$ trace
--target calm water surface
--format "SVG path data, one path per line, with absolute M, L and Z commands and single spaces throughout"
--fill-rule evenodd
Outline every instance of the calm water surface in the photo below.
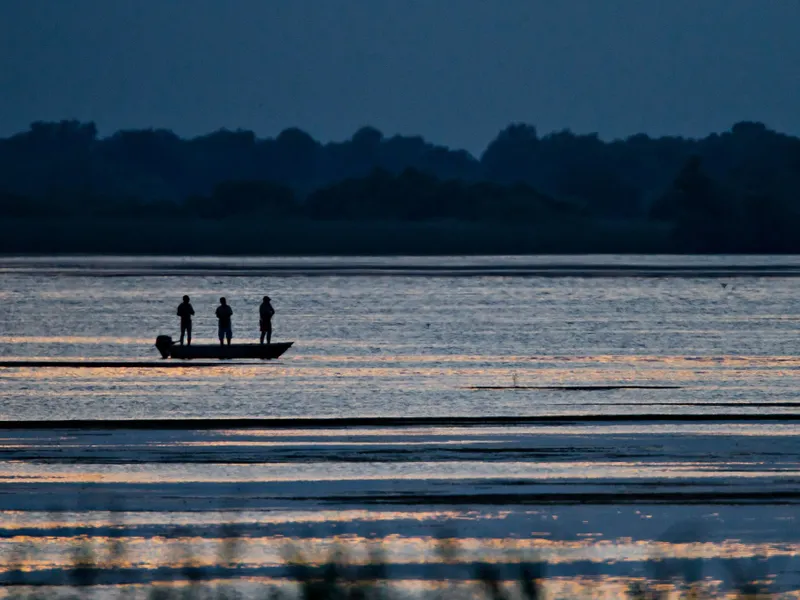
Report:
M 103 548 L 111 538 L 125 535 L 136 579 L 168 563 L 180 545 L 190 543 L 202 564 L 215 565 L 225 523 L 245 535 L 239 559 L 249 578 L 280 578 L 286 539 L 323 554 L 336 539 L 357 555 L 371 543 L 383 543 L 397 576 L 419 582 L 445 577 L 469 578 L 469 569 L 433 572 L 423 565 L 439 564 L 437 535 L 454 535 L 463 547 L 460 563 L 508 561 L 511 552 L 534 554 L 552 564 L 554 585 L 584 586 L 586 576 L 612 590 L 629 576 L 653 577 L 645 561 L 660 556 L 707 560 L 712 581 L 724 580 L 726 560 L 760 557 L 765 569 L 791 589 L 799 587 L 797 501 L 800 494 L 798 427 L 789 417 L 800 414 L 796 340 L 800 263 L 796 257 L 501 257 L 429 259 L 163 259 L 11 258 L 0 260 L 0 360 L 130 360 L 129 368 L 0 368 L 0 420 L 104 419 L 333 418 L 329 427 L 312 429 L 295 420 L 278 429 L 0 429 L 0 551 L 17 552 L 21 545 L 44 541 L 29 574 L 49 581 L 70 561 L 70 549 L 82 534 Z M 275 340 L 295 340 L 295 346 L 278 361 L 195 368 L 144 368 L 135 363 L 159 359 L 153 343 L 157 334 L 178 335 L 176 308 L 184 292 L 193 297 L 195 342 L 214 342 L 216 300 L 224 294 L 233 307 L 235 341 L 258 340 L 257 306 L 264 293 L 273 297 Z M 496 426 L 397 426 L 390 417 L 554 416 L 568 416 L 570 422 Z M 670 385 L 677 389 L 613 389 L 595 392 L 527 387 Z M 335 419 L 370 416 L 388 419 L 373 426 L 341 427 Z M 580 419 L 605 414 L 604 424 Z

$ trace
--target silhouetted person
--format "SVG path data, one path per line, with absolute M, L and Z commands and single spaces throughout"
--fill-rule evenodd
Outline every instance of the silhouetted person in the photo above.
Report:
M 262 303 L 259 308 L 260 324 L 260 343 L 263 344 L 266 334 L 267 344 L 271 343 L 272 327 L 271 321 L 275 311 L 271 304 L 271 300 L 268 296 L 264 296 Z
M 232 324 L 231 319 L 233 312 L 230 306 L 227 305 L 226 298 L 222 297 L 220 299 L 220 306 L 218 306 L 215 313 L 219 321 L 218 335 L 221 346 L 225 337 L 227 340 L 227 344 L 230 345 L 232 336 Z
M 187 335 L 187 345 L 191 345 L 192 337 L 192 316 L 196 313 L 190 303 L 190 299 L 188 295 L 183 295 L 183 302 L 177 307 L 177 315 L 181 318 L 180 327 L 180 345 L 183 345 L 184 341 L 184 335 Z

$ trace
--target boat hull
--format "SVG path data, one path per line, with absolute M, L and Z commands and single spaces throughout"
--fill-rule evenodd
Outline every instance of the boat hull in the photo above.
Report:
M 195 359 L 277 359 L 292 346 L 293 342 L 287 342 L 264 344 L 233 344 L 229 345 L 211 344 L 202 344 L 182 345 L 176 344 L 167 336 L 159 336 L 155 344 L 164 359 L 169 358 L 186 360 Z

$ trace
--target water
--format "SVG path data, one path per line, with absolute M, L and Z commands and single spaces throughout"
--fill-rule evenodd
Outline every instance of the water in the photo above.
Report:
M 357 553 L 376 540 L 385 546 L 395 574 L 409 582 L 469 578 L 469 570 L 428 571 L 431 564 L 443 567 L 436 536 L 448 534 L 460 540 L 464 565 L 478 559 L 506 563 L 511 552 L 533 554 L 550 562 L 553 581 L 583 589 L 589 576 L 612 591 L 625 576 L 653 577 L 646 560 L 659 556 L 706 560 L 713 581 L 725 579 L 727 560 L 763 557 L 765 569 L 791 590 L 800 587 L 796 514 L 800 479 L 798 360 L 795 347 L 800 261 L 795 257 L 582 257 L 250 259 L 79 258 L 0 260 L 0 360 L 130 360 L 127 368 L 0 368 L 0 421 L 134 419 L 139 429 L 0 429 L 0 549 L 11 553 L 32 540 L 44 542 L 29 577 L 54 578 L 70 561 L 69 549 L 82 534 L 101 546 L 124 531 L 136 569 L 118 581 L 147 580 L 153 568 L 168 564 L 178 545 L 190 543 L 202 564 L 217 565 L 223 524 L 245 534 L 239 558 L 249 580 L 280 577 L 286 540 L 323 552 L 335 539 Z M 257 340 L 259 298 L 269 293 L 276 309 L 274 340 L 295 340 L 295 346 L 277 362 L 225 363 L 209 368 L 144 368 L 136 363 L 157 361 L 156 334 L 177 334 L 176 308 L 184 292 L 193 297 L 196 342 L 214 342 L 216 299 L 225 294 L 233 308 L 235 341 Z M 223 427 L 213 419 L 283 419 L 255 429 Z M 150 420 L 202 419 L 200 424 L 152 427 Z M 517 424 L 485 422 L 496 416 L 525 417 Z M 309 427 L 302 418 L 330 418 L 323 427 Z M 436 424 L 413 423 L 418 417 L 441 417 Z M 575 391 L 575 387 L 609 386 L 615 389 Z M 370 423 L 347 420 L 374 416 Z

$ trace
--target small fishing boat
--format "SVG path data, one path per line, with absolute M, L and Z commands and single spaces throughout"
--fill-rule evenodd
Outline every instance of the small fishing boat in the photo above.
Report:
M 277 359 L 292 346 L 294 342 L 287 342 L 264 344 L 257 343 L 224 345 L 216 344 L 201 344 L 181 345 L 172 340 L 171 336 L 159 335 L 156 340 L 155 345 L 163 358 L 186 359 L 210 359 L 214 358 L 223 359 Z

